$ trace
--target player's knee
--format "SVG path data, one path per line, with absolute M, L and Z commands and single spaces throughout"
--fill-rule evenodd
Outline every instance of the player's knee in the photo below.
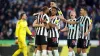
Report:
M 52 47 L 47 47 L 48 50 L 52 50 Z
M 59 48 L 57 47 L 53 47 L 54 50 L 57 50 Z
M 73 48 L 69 47 L 69 52 L 72 52 L 73 50 Z
M 27 50 L 27 46 L 22 47 Z
M 25 48 L 28 46 L 23 44 L 22 47 Z
M 82 49 L 82 53 L 86 53 L 86 49 Z
M 25 55 L 24 53 L 24 56 L 28 56 L 27 52 Z
M 78 51 L 76 52 L 79 54 L 82 52 Z
M 81 50 L 79 49 L 77 49 L 77 53 L 80 54 L 81 52 Z

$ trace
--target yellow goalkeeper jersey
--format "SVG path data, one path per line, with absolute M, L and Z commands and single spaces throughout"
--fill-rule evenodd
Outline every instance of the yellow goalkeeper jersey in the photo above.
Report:
M 26 36 L 26 31 L 29 35 L 33 35 L 32 34 L 27 25 L 27 21 L 22 19 L 20 21 L 19 19 L 16 25 L 16 27 L 15 36 L 19 38 L 25 38 Z

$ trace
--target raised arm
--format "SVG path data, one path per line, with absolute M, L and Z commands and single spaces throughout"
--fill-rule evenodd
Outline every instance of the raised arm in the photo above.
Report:
M 59 17 L 62 21 L 67 23 L 70 24 L 77 24 L 79 22 L 75 21 L 71 21 L 67 20 L 62 16 L 59 16 Z

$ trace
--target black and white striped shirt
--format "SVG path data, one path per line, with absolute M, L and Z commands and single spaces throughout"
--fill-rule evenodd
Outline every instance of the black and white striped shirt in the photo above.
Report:
M 80 28 L 79 26 L 80 32 L 80 37 L 79 38 L 90 40 L 90 31 L 88 35 L 89 36 L 84 36 L 84 33 L 88 31 L 89 30 L 89 26 L 91 23 L 90 17 L 88 16 L 81 16 L 79 17 L 80 21 L 79 19 L 79 24 Z
M 57 28 L 56 27 L 54 28 L 50 28 L 48 32 L 48 37 L 53 38 L 51 37 L 55 37 L 59 38 L 59 32 Z M 50 23 L 55 24 L 57 25 L 60 30 L 60 19 L 57 17 L 52 19 L 51 18 Z
M 79 35 L 79 24 L 66 24 L 66 26 L 68 29 L 68 39 L 78 39 Z M 69 21 L 76 21 L 76 19 L 69 19 Z
M 42 20 L 46 20 L 46 23 L 49 23 L 50 20 L 47 14 L 42 14 L 44 15 L 39 14 L 37 20 L 38 24 L 43 24 Z M 45 27 L 37 27 L 36 30 L 36 35 L 41 35 L 48 36 L 47 32 L 47 28 Z

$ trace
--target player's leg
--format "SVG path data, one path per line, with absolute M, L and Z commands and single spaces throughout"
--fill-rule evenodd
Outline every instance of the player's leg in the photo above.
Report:
M 35 46 L 35 50 L 34 48 L 33 56 L 36 56 L 37 48 L 36 44 Z
M 24 46 L 24 47 L 22 51 L 24 56 L 27 56 L 28 54 L 27 50 L 27 46 Z
M 77 42 L 77 54 L 81 56 L 82 54 L 81 49 L 82 51 L 82 39 L 80 37 Z
M 22 51 L 22 46 L 20 42 L 18 42 L 19 49 L 15 51 L 15 53 L 11 56 L 18 56 Z
M 22 49 L 20 47 L 19 49 L 15 51 L 15 53 L 11 56 L 17 56 L 21 53 Z
M 52 37 L 52 46 L 54 54 L 54 56 L 59 56 L 58 45 L 58 38 L 56 37 Z
M 87 49 L 89 45 L 89 40 L 83 39 L 83 43 L 82 52 L 82 56 L 87 56 Z
M 52 51 L 52 47 L 48 47 L 48 56 L 53 56 Z
M 75 46 L 76 40 L 68 39 L 68 47 L 69 51 L 68 56 L 75 56 L 75 53 L 73 49 Z
M 47 37 L 43 36 L 41 36 L 41 46 L 42 52 L 42 56 L 47 56 Z
M 83 50 L 81 48 L 77 48 L 77 54 L 81 56 L 82 54 L 81 50 Z
M 38 45 L 37 46 L 36 50 L 37 48 L 36 52 L 36 56 L 40 56 L 41 54 L 41 45 L 40 44 L 41 40 L 40 42 L 41 37 L 38 35 L 36 35 L 36 40 L 35 38 L 36 41 L 34 42 Z
M 25 56 L 29 55 L 28 54 L 27 50 L 28 52 L 27 47 L 26 41 L 27 40 L 24 39 L 20 40 L 22 48 L 23 55 Z
M 36 56 L 41 56 L 41 46 L 39 45 L 37 45 L 37 46 L 36 50 L 37 48 L 36 52 Z
M 82 49 L 82 56 L 87 56 L 86 49 L 87 51 L 86 47 L 85 49 Z
M 48 56 L 53 56 L 52 51 L 52 39 L 50 38 L 48 38 L 47 48 L 48 52 Z
M 59 56 L 59 54 L 58 47 L 53 47 L 54 56 Z
M 42 45 L 42 56 L 47 56 L 47 49 L 46 51 L 47 45 Z
M 34 40 L 35 46 L 34 44 L 34 49 L 33 56 L 36 56 L 37 48 L 36 41 L 35 37 L 36 38 L 35 36 Z

